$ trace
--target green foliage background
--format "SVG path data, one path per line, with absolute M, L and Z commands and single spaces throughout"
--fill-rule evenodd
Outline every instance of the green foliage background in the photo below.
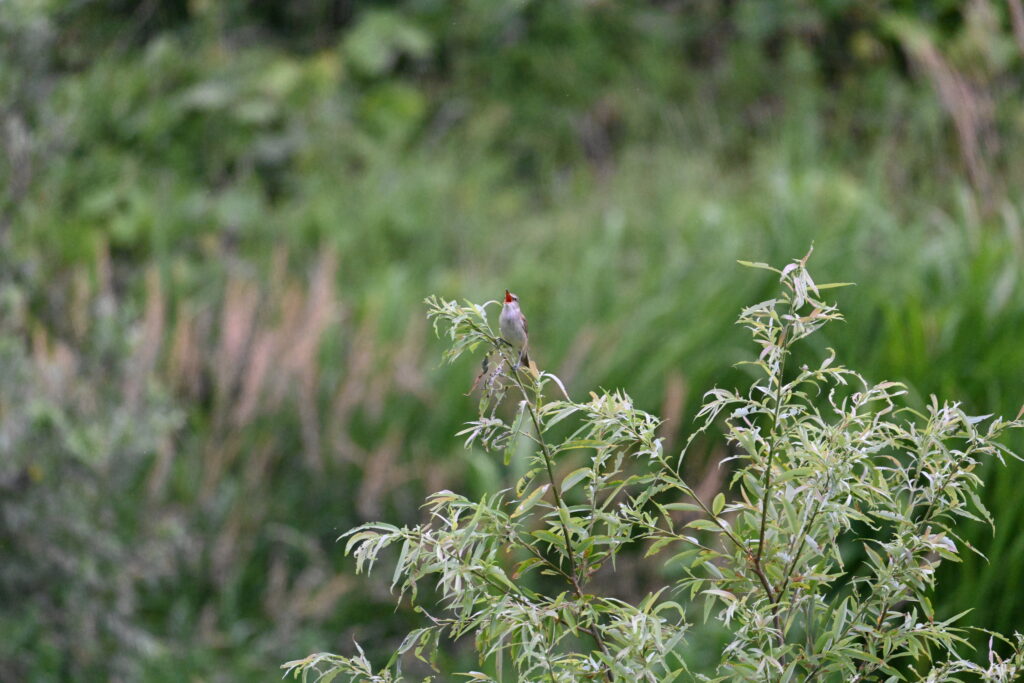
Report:
M 1014 34 L 1014 0 L 633 1 L 573 0 L 346 2 L 7 0 L 0 5 L 0 628 L 0 680 L 223 680 L 272 677 L 279 662 L 316 650 L 349 651 L 352 636 L 388 651 L 418 617 L 392 607 L 385 576 L 357 580 L 333 538 L 364 520 L 415 521 L 424 492 L 446 487 L 474 496 L 506 484 L 487 455 L 458 447 L 454 434 L 471 410 L 472 363 L 441 370 L 420 302 L 427 293 L 482 301 L 515 289 L 531 322 L 531 351 L 579 394 L 596 386 L 625 387 L 643 408 L 666 417 L 668 448 L 678 448 L 704 389 L 739 381 L 733 363 L 751 354 L 734 315 L 774 286 L 734 266 L 736 258 L 783 263 L 815 244 L 814 270 L 825 280 L 858 282 L 837 296 L 848 322 L 818 339 L 872 379 L 906 380 L 918 397 L 962 398 L 969 412 L 1018 413 L 1024 369 L 1024 161 L 1024 19 Z M 981 527 L 965 530 L 991 560 L 944 567 L 941 614 L 972 608 L 974 624 L 1012 632 L 1024 607 L 1024 511 L 1018 503 L 1021 465 L 989 471 L 985 500 L 998 522 L 994 538 Z M 721 447 L 712 441 L 687 465 L 694 480 L 716 488 Z M 661 579 L 627 566 L 622 581 L 648 589 Z

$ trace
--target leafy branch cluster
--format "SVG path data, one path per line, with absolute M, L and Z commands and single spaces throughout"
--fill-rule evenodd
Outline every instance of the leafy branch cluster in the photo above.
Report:
M 1024 421 L 967 416 L 958 404 L 932 401 L 920 412 L 900 405 L 905 388 L 894 382 L 873 383 L 836 363 L 834 351 L 815 366 L 792 367 L 793 344 L 842 316 L 820 293 L 834 285 L 816 285 L 803 258 L 779 270 L 763 264 L 744 264 L 773 271 L 781 283 L 779 296 L 743 310 L 739 319 L 761 350 L 748 364 L 757 377 L 745 393 L 717 388 L 708 392 L 692 439 L 720 425 L 730 445 L 733 471 L 730 489 L 704 501 L 680 474 L 683 455 L 666 455 L 656 434 L 659 420 L 635 407 L 623 392 L 592 393 L 586 402 L 572 401 L 555 375 L 520 367 L 488 323 L 487 307 L 427 299 L 435 329 L 451 338 L 448 360 L 484 348 L 479 415 L 460 435 L 510 462 L 520 443 L 529 443 L 525 473 L 512 487 L 475 501 L 446 490 L 428 498 L 429 521 L 414 527 L 369 523 L 344 534 L 359 571 L 372 569 L 388 546 L 399 548 L 391 586 L 425 615 L 427 625 L 408 634 L 383 669 L 375 670 L 361 650 L 356 657 L 318 654 L 284 665 L 296 675 L 382 682 L 402 680 L 402 656 L 408 653 L 433 666 L 442 637 L 474 636 L 481 669 L 461 674 L 476 681 L 691 680 L 962 680 L 964 676 L 1007 682 L 1024 672 L 1024 637 L 992 634 L 987 668 L 963 658 L 967 643 L 959 618 L 938 619 L 931 603 L 936 569 L 943 560 L 958 561 L 963 548 L 977 553 L 955 530 L 958 520 L 993 521 L 976 493 L 982 482 L 975 470 L 988 458 L 1017 457 L 997 440 Z M 666 565 L 679 579 L 633 604 L 591 591 L 594 575 L 605 567 L 614 572 L 617 554 L 639 540 L 646 545 L 646 558 L 667 551 Z M 700 608 L 730 633 L 716 669 L 703 673 L 688 669 L 686 635 Z M 422 584 L 441 597 L 436 607 L 419 601 Z M 555 383 L 564 399 L 547 400 L 544 392 Z M 586 465 L 570 469 L 581 451 Z M 511 401 L 513 417 L 502 417 Z
M 711 612 L 733 631 L 717 672 L 720 678 L 742 680 L 861 680 L 881 673 L 900 681 L 972 671 L 992 680 L 1012 680 L 1024 664 L 1024 641 L 993 635 L 1009 643 L 1014 656 L 1005 662 L 994 655 L 988 672 L 960 659 L 958 647 L 965 644 L 963 631 L 953 626 L 960 616 L 938 621 L 928 595 L 935 589 L 935 570 L 943 560 L 957 561 L 963 547 L 978 553 L 954 530 L 958 519 L 993 521 L 976 493 L 982 482 L 975 470 L 986 457 L 1016 456 L 996 440 L 1009 428 L 1021 427 L 1023 422 L 969 416 L 955 403 L 940 404 L 934 396 L 923 413 L 898 405 L 905 388 L 894 381 L 872 384 L 856 372 L 835 364 L 833 351 L 816 367 L 802 366 L 788 373 L 793 344 L 842 315 L 819 297 L 822 290 L 839 285 L 816 285 L 806 269 L 806 257 L 780 270 L 761 264 L 746 264 L 777 272 L 783 289 L 778 297 L 745 309 L 739 318 L 761 349 L 758 359 L 748 363 L 759 376 L 745 394 L 716 388 L 707 393 L 698 434 L 724 417 L 724 432 L 734 451 L 733 500 L 727 503 L 723 494 L 705 504 L 678 474 L 679 462 L 661 458 L 658 483 L 633 502 L 634 519 L 656 546 L 679 549 L 669 562 L 686 567 L 679 587 L 704 597 L 705 619 Z M 698 516 L 680 529 L 672 513 L 681 510 Z M 667 492 L 680 492 L 687 502 L 661 504 L 658 499 Z

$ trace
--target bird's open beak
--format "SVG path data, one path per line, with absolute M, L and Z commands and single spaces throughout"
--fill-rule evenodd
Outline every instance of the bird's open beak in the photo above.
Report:
M 505 303 L 509 303 L 513 301 L 512 295 L 509 290 L 505 289 Z

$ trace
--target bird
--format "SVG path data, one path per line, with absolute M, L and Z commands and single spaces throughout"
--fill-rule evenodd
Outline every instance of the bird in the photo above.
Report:
M 529 366 L 529 360 L 527 352 L 528 342 L 528 327 L 527 320 L 520 309 L 518 296 L 506 289 L 504 301 L 499 320 L 499 328 L 501 336 L 512 348 L 519 352 L 519 364 Z

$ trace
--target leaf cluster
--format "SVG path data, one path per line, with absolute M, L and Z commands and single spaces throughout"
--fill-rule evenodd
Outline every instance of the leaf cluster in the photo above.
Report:
M 1021 420 L 968 416 L 958 404 L 932 400 L 920 411 L 903 405 L 905 387 L 895 382 L 874 383 L 837 363 L 833 351 L 817 364 L 792 367 L 793 345 L 842 315 L 821 293 L 840 284 L 815 284 L 805 265 L 809 254 L 781 269 L 744 262 L 773 272 L 780 281 L 778 296 L 742 310 L 738 323 L 748 329 L 761 352 L 749 364 L 756 378 L 745 392 L 715 388 L 708 392 L 690 442 L 716 425 L 728 440 L 732 473 L 729 489 L 705 501 L 681 474 L 683 456 L 666 455 L 656 434 L 659 419 L 638 409 L 623 392 L 592 393 L 586 402 L 572 401 L 555 375 L 521 367 L 487 321 L 487 306 L 427 299 L 435 330 L 451 337 L 448 360 L 484 348 L 479 415 L 460 435 L 509 462 L 528 443 L 524 473 L 512 487 L 474 501 L 446 490 L 428 498 L 429 521 L 409 529 L 374 522 L 344 534 L 359 571 L 372 569 L 388 546 L 400 548 L 391 584 L 424 614 L 429 624 L 407 635 L 383 670 L 374 674 L 366 659 L 318 655 L 284 665 L 294 675 L 346 675 L 351 680 L 399 680 L 404 653 L 433 664 L 442 637 L 474 636 L 480 665 L 491 673 L 465 672 L 471 680 L 833 680 L 1012 680 L 1024 667 L 1024 639 L 993 634 L 987 669 L 964 657 L 967 643 L 960 617 L 940 618 L 931 604 L 937 566 L 974 549 L 957 530 L 959 521 L 994 522 L 976 493 L 983 483 L 976 471 L 986 460 L 1018 457 L 997 440 L 1008 430 L 1024 426 Z M 668 551 L 664 564 L 678 579 L 632 603 L 591 591 L 595 573 L 615 570 L 617 556 L 640 540 L 648 558 Z M 730 634 L 717 666 L 706 674 L 688 669 L 686 635 L 692 621 L 718 622 Z M 419 603 L 423 582 L 442 597 L 436 608 Z M 555 382 L 566 398 L 546 400 L 545 390 Z M 586 464 L 571 470 L 571 459 L 583 452 Z

